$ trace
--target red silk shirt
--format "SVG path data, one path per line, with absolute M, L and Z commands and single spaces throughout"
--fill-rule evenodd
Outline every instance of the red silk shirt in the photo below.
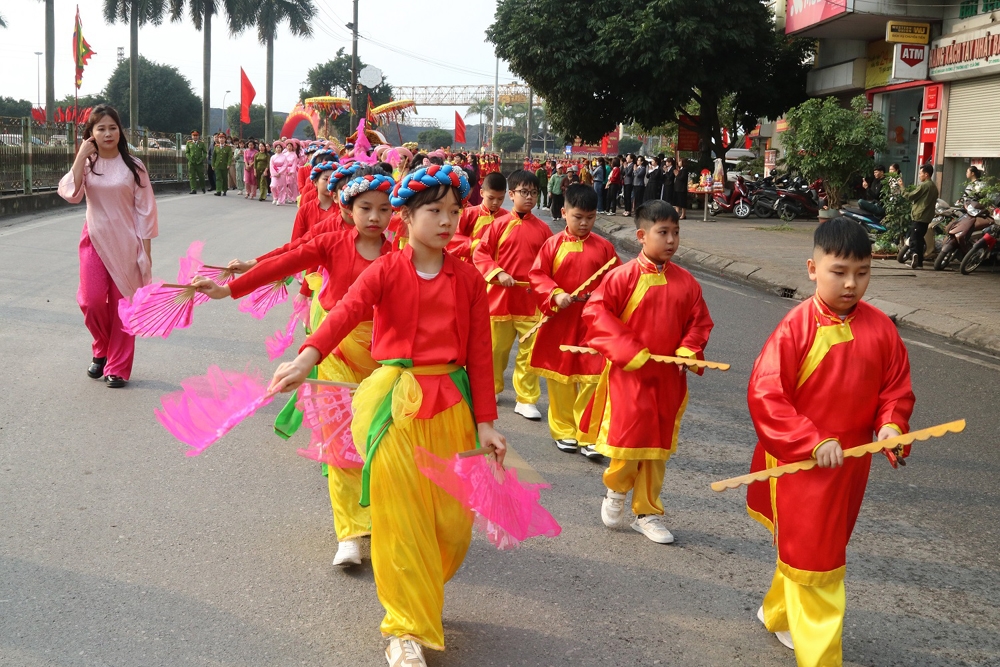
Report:
M 529 272 L 539 251 L 544 243 L 553 234 L 548 226 L 530 212 L 523 215 L 513 212 L 496 220 L 486 227 L 481 239 L 473 251 L 473 262 L 487 282 L 492 281 L 500 272 L 505 272 L 518 281 L 527 282 Z M 487 286 L 491 318 L 497 320 L 530 320 L 538 317 L 537 305 L 529 288 L 523 286 L 505 287 L 495 284 Z
M 592 405 L 581 420 L 581 428 L 595 438 L 598 451 L 611 458 L 631 460 L 652 459 L 666 460 L 676 449 L 681 418 L 687 403 L 687 372 L 676 365 L 647 360 L 645 353 L 672 356 L 683 346 L 702 358 L 713 324 L 699 284 L 689 272 L 669 262 L 660 270 L 640 253 L 638 258 L 610 271 L 584 307 L 582 315 L 588 330 L 588 343 L 607 359 Z
M 470 382 L 474 416 L 477 423 L 496 420 L 497 414 L 494 390 L 490 324 L 487 298 L 482 278 L 474 268 L 445 253 L 441 273 L 430 281 L 425 281 L 417 275 L 412 262 L 412 249 L 408 246 L 399 251 L 382 256 L 355 281 L 343 299 L 332 308 L 323 323 L 305 342 L 301 349 L 314 346 L 324 358 L 375 308 L 371 354 L 375 360 L 410 359 L 419 365 L 454 364 L 466 367 Z M 417 375 L 417 379 L 424 393 L 424 400 L 418 416 L 424 418 L 432 416 L 457 403 L 462 398 L 448 375 Z
M 508 215 L 508 211 L 501 207 L 494 213 L 490 212 L 484 203 L 476 206 L 470 206 L 463 209 L 456 233 L 454 237 L 447 247 L 448 252 L 466 261 L 472 261 L 472 251 L 478 243 L 486 229 L 495 219 Z
M 596 355 L 575 354 L 562 352 L 559 345 L 586 346 L 587 329 L 582 316 L 584 303 L 578 300 L 562 310 L 556 309 L 553 299 L 559 293 L 571 294 L 610 260 L 616 261 L 611 268 L 620 263 L 611 243 L 596 234 L 590 234 L 582 239 L 564 231 L 545 240 L 529 273 L 529 281 L 542 313 L 551 318 L 536 332 L 529 364 L 533 372 L 549 379 L 567 383 L 586 382 L 597 382 L 604 366 L 603 359 Z M 591 294 L 600 284 L 607 271 L 588 285 L 582 295 Z
M 877 431 L 888 424 L 905 434 L 914 404 L 907 351 L 892 322 L 879 310 L 863 301 L 842 321 L 815 296 L 797 306 L 782 319 L 756 360 L 749 383 L 748 402 L 758 439 L 751 467 L 753 471 L 811 458 L 816 447 L 828 439 L 836 439 L 844 449 L 872 442 Z M 845 459 L 843 467 L 832 469 L 814 469 L 748 486 L 748 513 L 776 534 L 779 568 L 792 580 L 805 585 L 825 585 L 843 578 L 846 548 L 864 496 L 872 456 Z

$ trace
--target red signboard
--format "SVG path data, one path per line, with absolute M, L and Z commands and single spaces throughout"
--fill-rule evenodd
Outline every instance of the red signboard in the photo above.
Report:
M 847 13 L 849 0 L 786 0 L 786 17 L 785 30 L 786 34 L 791 34 L 805 29 Z
M 699 116 L 683 116 L 679 119 L 678 128 L 678 134 L 677 151 L 696 152 L 700 151 L 700 142 L 698 132 L 685 125 L 695 125 L 699 121 Z
M 585 145 L 578 136 L 574 141 L 571 150 L 572 153 L 588 154 L 594 154 L 617 155 L 619 138 L 617 132 L 607 134 L 602 140 L 599 145 Z
M 920 142 L 935 142 L 937 137 L 938 129 L 938 118 L 936 114 L 932 116 L 924 117 L 921 120 L 920 131 Z
M 925 91 L 923 109 L 927 111 L 939 110 L 940 106 L 943 84 L 933 84 L 925 87 Z

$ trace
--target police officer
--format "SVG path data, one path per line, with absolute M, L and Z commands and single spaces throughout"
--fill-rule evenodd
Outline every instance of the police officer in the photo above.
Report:
M 217 136 L 217 141 L 211 161 L 215 175 L 216 187 L 215 196 L 223 196 L 227 195 L 228 187 L 228 169 L 234 157 L 232 147 L 225 145 L 225 135 L 220 132 Z
M 195 129 L 191 134 L 191 139 L 187 142 L 185 150 L 188 166 L 190 186 L 191 188 L 190 194 L 195 194 L 199 186 L 203 194 L 205 192 L 205 161 L 207 154 L 207 149 L 204 142 L 200 140 L 200 133 Z

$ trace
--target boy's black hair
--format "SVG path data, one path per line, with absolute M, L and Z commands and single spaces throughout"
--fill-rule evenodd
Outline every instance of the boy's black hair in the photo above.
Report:
M 826 254 L 841 258 L 862 260 L 872 257 L 872 245 L 867 233 L 861 225 L 846 217 L 840 216 L 819 224 L 814 233 L 814 247 Z
M 379 162 L 376 166 L 382 170 L 386 175 L 392 175 L 394 169 L 391 163 L 386 162 Z
M 565 197 L 564 206 L 567 210 L 571 208 L 587 212 L 597 211 L 598 197 L 596 191 L 590 186 L 576 183 L 569 186 L 564 193 Z
M 540 189 L 540 184 L 536 175 L 532 171 L 522 169 L 512 173 L 507 179 L 507 186 L 508 190 L 512 191 L 517 189 L 521 186 L 527 186 L 532 187 L 536 190 Z
M 507 180 L 501 172 L 490 172 L 483 180 L 482 189 L 498 192 L 506 192 L 507 186 Z
M 675 222 L 679 222 L 679 215 L 674 207 L 666 201 L 657 199 L 648 201 L 636 208 L 634 215 L 634 223 L 637 229 L 649 229 L 657 222 L 666 220 Z

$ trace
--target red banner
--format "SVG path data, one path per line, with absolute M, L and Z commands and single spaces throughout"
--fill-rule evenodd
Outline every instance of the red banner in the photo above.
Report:
M 246 124 L 250 124 L 250 106 L 255 96 L 255 90 L 241 67 L 241 109 L 240 122 Z
M 455 113 L 455 121 L 454 140 L 456 144 L 464 144 L 466 141 L 466 125 L 457 110 Z
M 690 152 L 698 152 L 700 149 L 700 139 L 697 131 L 691 127 L 686 126 L 698 124 L 699 116 L 683 116 L 679 119 L 678 126 L 678 134 L 677 151 Z
M 786 34 L 791 34 L 811 27 L 848 12 L 848 0 L 786 0 L 786 21 L 785 30 Z
M 617 131 L 608 134 L 603 137 L 599 145 L 594 145 L 584 144 L 582 140 L 577 136 L 574 140 L 571 149 L 571 153 L 614 155 L 618 154 L 618 143 L 619 139 Z

